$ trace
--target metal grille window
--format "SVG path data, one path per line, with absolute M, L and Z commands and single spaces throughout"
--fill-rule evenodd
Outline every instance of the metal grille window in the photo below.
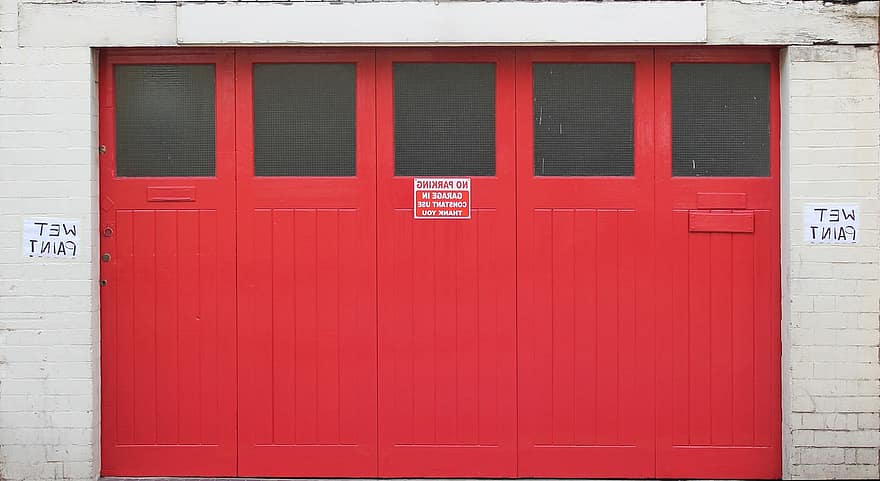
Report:
M 486 63 L 396 63 L 393 68 L 394 133 L 395 145 L 395 174 L 402 176 L 429 175 L 454 175 L 491 176 L 495 174 L 495 65 Z
M 632 176 L 634 172 L 633 141 L 633 64 L 548 64 L 536 63 L 533 67 L 534 111 L 534 173 L 538 176 Z
M 751 176 L 756 177 L 769 176 L 770 166 L 769 156 L 770 134 L 769 89 L 770 69 L 768 64 L 680 64 L 672 64 L 672 163 L 674 176 L 729 176 L 734 177 Z
M 213 65 L 117 65 L 114 70 L 116 147 L 116 175 L 122 177 L 215 176 L 215 74 Z
M 260 176 L 354 176 L 356 171 L 355 110 L 355 64 L 312 64 L 258 64 L 254 66 L 254 149 L 255 175 Z

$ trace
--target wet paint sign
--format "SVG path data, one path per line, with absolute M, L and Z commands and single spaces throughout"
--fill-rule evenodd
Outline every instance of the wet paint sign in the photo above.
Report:
M 804 208 L 804 242 L 815 244 L 849 244 L 858 242 L 859 232 L 859 210 L 858 205 L 850 204 L 806 204 Z
M 72 258 L 77 256 L 79 248 L 79 236 L 78 221 L 62 219 L 25 219 L 23 225 L 23 256 L 28 257 L 41 257 Z
M 471 219 L 471 178 L 414 178 L 414 219 Z

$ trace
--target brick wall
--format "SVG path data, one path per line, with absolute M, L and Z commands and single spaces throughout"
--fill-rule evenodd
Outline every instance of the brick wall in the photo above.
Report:
M 880 292 L 880 235 L 878 223 L 880 184 L 880 82 L 878 78 L 878 53 L 876 47 L 789 47 L 785 66 L 788 98 L 782 98 L 788 109 L 789 144 L 782 154 L 788 156 L 790 249 L 782 251 L 789 259 L 789 341 L 787 371 L 790 381 L 790 475 L 795 478 L 878 478 L 878 449 L 880 445 L 880 367 L 878 360 Z M 861 209 L 861 242 L 853 246 L 803 245 L 801 228 L 803 203 L 824 201 L 858 203 Z
M 90 248 L 83 249 L 77 260 L 26 260 L 21 255 L 21 232 L 23 216 L 40 215 L 80 219 L 86 245 L 91 245 L 91 231 L 97 216 L 94 138 L 92 60 L 89 48 L 17 48 L 17 5 L 15 0 L 1 0 L 0 5 L 0 480 L 93 479 L 96 474 L 97 440 L 95 402 L 97 398 L 97 275 Z

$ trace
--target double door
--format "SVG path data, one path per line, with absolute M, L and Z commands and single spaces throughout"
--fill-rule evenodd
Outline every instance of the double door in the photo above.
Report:
M 109 148 L 101 160 L 103 249 L 112 255 L 102 266 L 102 474 L 301 477 L 776 477 L 780 469 L 779 410 L 778 101 L 774 51 L 555 48 L 365 49 L 278 49 L 111 52 L 101 62 L 101 142 Z M 731 73 L 741 74 L 767 105 L 766 131 L 746 140 L 766 144 L 766 170 L 726 172 L 699 156 L 710 139 L 690 144 L 675 135 L 698 124 L 687 115 L 712 99 L 674 99 Z M 184 90 L 177 102 L 196 111 L 212 103 L 212 171 L 136 170 L 140 142 L 156 141 L 156 132 L 138 132 L 138 117 L 171 88 Z M 470 177 L 471 219 L 413 219 L 414 177 Z M 211 95 L 198 101 L 193 74 L 211 82 Z M 204 132 L 194 127 L 182 143 Z M 194 156 L 188 143 L 181 161 Z M 743 74 L 736 66 L 757 66 Z

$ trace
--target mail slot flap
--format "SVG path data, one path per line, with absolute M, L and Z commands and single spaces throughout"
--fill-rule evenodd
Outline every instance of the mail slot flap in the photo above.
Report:
M 753 212 L 708 212 L 694 211 L 689 213 L 689 232 L 723 232 L 746 233 L 754 232 L 754 216 Z
M 744 193 L 696 193 L 696 207 L 699 209 L 744 209 L 747 205 L 747 195 Z
M 194 186 L 151 186 L 147 188 L 147 202 L 195 202 L 196 190 Z

